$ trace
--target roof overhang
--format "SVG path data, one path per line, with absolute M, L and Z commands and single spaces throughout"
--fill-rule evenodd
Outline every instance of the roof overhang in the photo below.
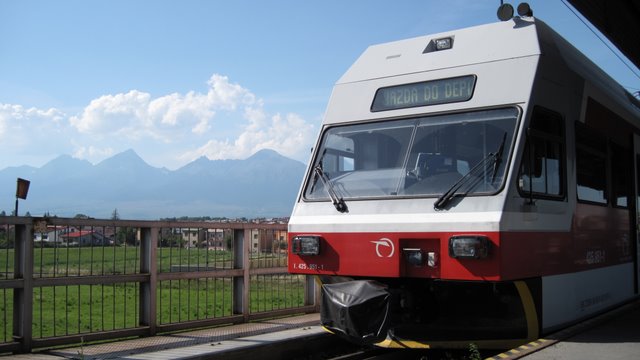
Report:
M 569 3 L 577 10 L 615 45 L 636 67 L 640 69 L 640 41 L 638 41 L 638 35 L 640 35 L 640 0 L 568 0 Z

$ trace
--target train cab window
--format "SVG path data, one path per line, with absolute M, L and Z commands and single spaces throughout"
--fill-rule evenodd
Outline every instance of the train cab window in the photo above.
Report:
M 346 172 L 354 170 L 354 154 L 353 156 L 354 143 L 352 139 L 336 136 L 332 136 L 328 138 L 328 143 L 330 151 L 326 152 L 323 161 L 323 166 L 327 171 L 336 172 Z
M 528 197 L 556 199 L 564 199 L 565 193 L 565 183 L 564 179 L 565 159 L 564 121 L 561 115 L 555 112 L 536 106 L 533 112 L 520 170 L 518 186 L 521 194 Z
M 606 137 L 580 123 L 576 123 L 576 168 L 577 196 L 579 201 L 605 205 L 608 203 L 607 182 L 607 144 Z
M 312 178 L 305 192 L 306 199 L 326 199 L 328 195 L 326 186 L 346 198 L 390 195 L 396 191 L 397 183 L 404 159 L 405 153 L 413 132 L 415 121 L 400 121 L 344 126 L 330 128 L 324 135 L 322 144 L 314 168 L 321 169 L 321 174 L 316 170 L 312 173 Z
M 327 201 L 336 198 L 350 199 L 388 197 L 439 197 L 464 177 L 464 186 L 458 191 L 465 194 L 493 194 L 502 188 L 517 123 L 520 113 L 517 107 L 491 110 L 353 124 L 331 127 L 325 130 L 305 186 L 304 195 L 305 200 Z
M 438 195 L 443 193 L 464 176 L 470 177 L 475 180 L 469 181 L 469 185 L 473 187 L 472 192 L 477 193 L 495 193 L 502 185 L 503 170 L 493 172 L 494 163 L 502 166 L 507 155 L 503 144 L 511 142 L 514 122 L 513 118 L 498 116 L 494 113 L 485 118 L 478 113 L 470 113 L 463 115 L 458 115 L 455 121 L 438 121 L 433 118 L 427 118 L 418 123 L 413 143 L 408 155 L 407 176 L 403 185 L 405 194 L 418 195 Z M 500 153 L 501 160 L 496 161 L 491 155 Z M 510 109 L 506 114 L 513 114 L 514 109 Z M 473 170 L 473 174 L 467 175 Z

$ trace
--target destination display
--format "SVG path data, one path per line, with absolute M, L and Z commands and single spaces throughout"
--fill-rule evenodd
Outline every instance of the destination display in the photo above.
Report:
M 466 76 L 428 81 L 382 88 L 378 89 L 375 95 L 371 108 L 372 112 L 400 109 L 414 107 L 466 101 L 472 98 L 476 80 L 476 75 L 470 75 Z

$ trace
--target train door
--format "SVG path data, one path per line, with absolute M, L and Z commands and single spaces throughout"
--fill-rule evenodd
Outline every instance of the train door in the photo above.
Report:
M 638 293 L 640 288 L 640 137 L 638 134 L 634 134 L 634 159 L 635 169 L 634 173 L 635 201 L 634 227 L 635 231 L 635 239 L 634 243 L 635 245 L 634 268 L 635 292 Z

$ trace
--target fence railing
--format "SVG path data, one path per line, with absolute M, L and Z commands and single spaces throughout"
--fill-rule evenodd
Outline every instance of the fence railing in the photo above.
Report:
M 151 336 L 156 334 L 192 328 L 244 322 L 279 316 L 318 311 L 314 283 L 311 277 L 287 274 L 287 243 L 286 224 L 164 221 L 143 221 L 16 217 L 0 217 L 0 352 L 29 352 L 33 349 L 75 343 L 135 336 Z

